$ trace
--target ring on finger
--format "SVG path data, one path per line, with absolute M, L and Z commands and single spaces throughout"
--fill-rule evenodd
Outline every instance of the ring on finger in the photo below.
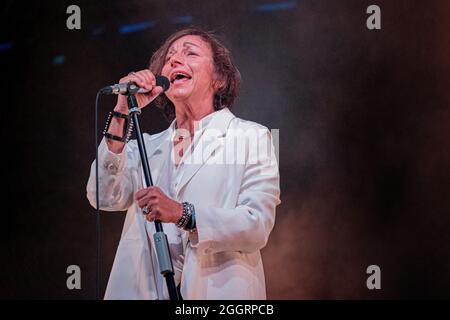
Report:
M 149 211 L 149 209 L 147 205 L 143 207 L 142 212 L 144 215 L 148 215 Z

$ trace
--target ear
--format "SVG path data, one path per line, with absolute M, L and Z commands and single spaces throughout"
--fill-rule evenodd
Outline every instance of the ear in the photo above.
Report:
M 225 87 L 225 81 L 221 76 L 217 75 L 216 75 L 214 80 L 213 81 L 213 86 L 214 92 L 218 92 L 219 91 Z

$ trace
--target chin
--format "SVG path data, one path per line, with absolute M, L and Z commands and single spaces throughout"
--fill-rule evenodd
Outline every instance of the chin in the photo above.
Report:
M 182 89 L 178 89 L 175 91 L 170 93 L 170 96 L 168 96 L 171 101 L 176 102 L 185 100 L 189 98 L 191 94 L 191 91 L 189 90 Z

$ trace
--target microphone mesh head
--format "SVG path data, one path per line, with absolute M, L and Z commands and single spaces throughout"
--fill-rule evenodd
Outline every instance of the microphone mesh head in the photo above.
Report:
M 164 90 L 165 91 L 167 91 L 168 90 L 170 86 L 170 82 L 168 78 L 164 76 L 158 75 L 156 75 L 156 84 L 157 86 L 161 86 Z

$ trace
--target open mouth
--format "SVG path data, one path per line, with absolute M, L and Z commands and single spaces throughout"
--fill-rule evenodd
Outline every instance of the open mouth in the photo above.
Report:
M 173 84 L 180 83 L 190 80 L 192 77 L 186 73 L 180 72 L 176 72 L 172 74 L 170 78 L 170 82 Z

